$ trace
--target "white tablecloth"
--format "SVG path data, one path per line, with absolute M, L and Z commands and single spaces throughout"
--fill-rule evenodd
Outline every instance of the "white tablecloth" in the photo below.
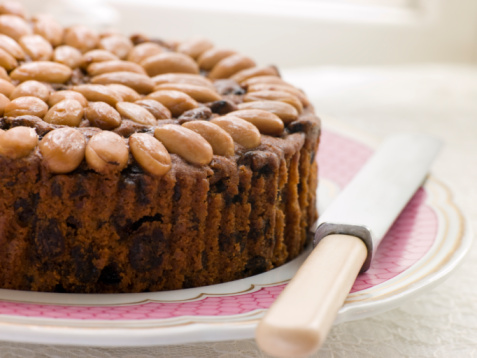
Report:
M 433 66 L 374 68 L 327 68 L 284 71 L 285 77 L 305 89 L 313 100 L 317 113 L 322 116 L 326 124 L 327 118 L 332 118 L 374 136 L 378 139 L 399 131 L 424 131 L 444 139 L 446 145 L 433 169 L 435 176 L 447 183 L 455 194 L 456 200 L 470 220 L 473 231 L 477 233 L 477 68 L 469 67 L 431 65 Z M 368 318 L 334 326 L 324 346 L 314 357 L 389 357 L 477 357 L 477 249 L 474 245 L 464 262 L 447 280 L 434 289 L 404 303 L 399 308 Z M 0 357 L 16 358 L 21 357 L 132 357 L 136 358 L 157 357 L 267 357 L 258 350 L 253 340 L 229 342 L 203 343 L 162 347 L 117 348 L 69 347 L 0 342 Z

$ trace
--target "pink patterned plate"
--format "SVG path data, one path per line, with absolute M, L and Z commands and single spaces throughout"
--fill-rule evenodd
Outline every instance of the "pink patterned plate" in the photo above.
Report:
M 272 271 L 242 280 L 206 287 L 158 293 L 96 295 L 39 293 L 5 290 L 0 290 L 0 340 L 6 340 L 36 343 L 84 345 L 93 346 L 136 346 L 177 344 L 204 341 L 234 340 L 253 337 L 256 324 L 307 256 L 308 251 L 291 262 Z M 435 285 L 452 271 L 462 259 L 470 247 L 471 237 L 466 220 L 452 200 L 450 191 L 440 182 L 431 176 L 416 194 L 383 240 L 370 270 L 358 277 L 336 321 L 340 322 L 363 318 L 392 308 L 416 294 Z M 344 187 L 374 151 L 368 140 L 354 134 L 345 134 L 342 129 L 327 129 L 323 133 L 321 146 L 318 157 L 320 169 L 320 211 Z

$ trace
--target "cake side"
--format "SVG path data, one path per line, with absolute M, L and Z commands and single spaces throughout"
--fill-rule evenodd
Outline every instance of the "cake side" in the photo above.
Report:
M 0 55 L 5 58 L 0 71 L 0 184 L 0 280 L 2 288 L 54 292 L 138 292 L 168 290 L 208 285 L 242 278 L 272 269 L 296 257 L 308 242 L 309 230 L 317 217 L 316 206 L 317 165 L 315 159 L 320 133 L 320 122 L 304 93 L 284 81 L 274 66 L 261 67 L 248 57 L 215 47 L 207 40 L 197 39 L 176 43 L 135 35 L 129 38 L 117 33 L 97 33 L 80 25 L 63 28 L 50 17 L 0 13 L 0 18 L 14 15 L 19 27 L 7 33 L 0 26 Z M 8 12 L 9 6 L 3 6 L 1 11 Z

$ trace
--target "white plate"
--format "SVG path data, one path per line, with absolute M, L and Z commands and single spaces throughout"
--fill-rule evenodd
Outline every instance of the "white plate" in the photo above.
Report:
M 0 290 L 0 340 L 6 340 L 36 343 L 84 345 L 93 346 L 134 346 L 163 345 L 210 341 L 245 339 L 253 337 L 256 324 L 306 257 L 307 253 L 277 269 L 245 279 L 213 286 L 167 292 L 132 294 L 75 294 L 41 293 L 6 290 Z M 337 318 L 336 323 L 366 317 L 395 307 L 419 292 L 432 287 L 449 274 L 463 258 L 472 243 L 468 223 L 453 201 L 450 190 L 437 179 L 431 177 L 416 194 L 386 236 L 378 250 L 370 270 L 358 277 L 353 288 Z M 319 199 L 321 211 L 359 169 L 373 152 L 369 140 L 339 129 L 324 130 L 318 158 L 320 171 Z

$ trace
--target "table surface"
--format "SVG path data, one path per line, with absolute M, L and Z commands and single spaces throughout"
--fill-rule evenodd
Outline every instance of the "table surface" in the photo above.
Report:
M 455 196 L 456 201 L 469 219 L 473 232 L 477 233 L 477 114 L 477 67 L 433 65 L 378 68 L 313 68 L 284 71 L 284 77 L 305 90 L 314 103 L 316 110 L 326 125 L 327 121 L 338 121 L 380 139 L 397 132 L 417 131 L 432 134 L 444 140 L 445 147 L 433 168 L 434 175 L 449 185 Z M 468 256 L 449 278 L 437 287 L 410 300 L 393 310 L 358 321 L 343 323 L 333 327 L 323 348 L 313 357 L 477 357 L 477 283 L 474 275 L 477 271 L 477 249 L 474 244 Z M 154 357 L 268 357 L 257 348 L 253 339 L 240 341 L 207 343 L 159 347 L 118 348 L 71 347 L 0 342 L 0 357 L 129 357 L 139 358 Z

